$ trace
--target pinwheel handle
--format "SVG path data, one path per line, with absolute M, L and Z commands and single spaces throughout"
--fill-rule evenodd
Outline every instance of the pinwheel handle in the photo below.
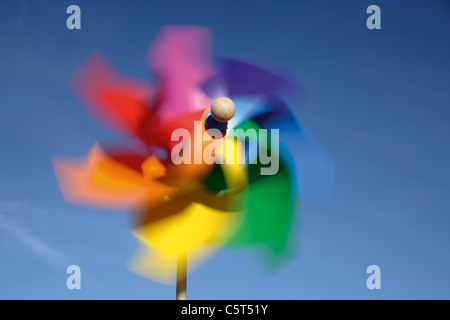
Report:
M 180 254 L 177 258 L 177 271 L 176 292 L 176 300 L 186 300 L 186 290 L 187 268 L 187 254 Z

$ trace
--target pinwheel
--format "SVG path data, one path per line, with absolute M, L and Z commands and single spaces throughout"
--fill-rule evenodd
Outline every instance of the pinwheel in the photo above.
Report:
M 95 144 L 86 157 L 80 160 L 55 158 L 53 164 L 59 186 L 66 201 L 77 204 L 119 210 L 129 210 L 132 214 L 131 230 L 139 240 L 140 246 L 129 267 L 137 273 L 160 282 L 170 283 L 177 278 L 177 299 L 185 298 L 186 273 L 221 248 L 260 247 L 266 252 L 265 261 L 271 268 L 279 267 L 293 256 L 294 234 L 299 206 L 300 190 L 323 199 L 330 196 L 333 172 L 332 160 L 308 130 L 294 116 L 282 97 L 296 94 L 302 89 L 293 79 L 281 71 L 230 58 L 224 59 L 215 67 L 208 58 L 212 42 L 212 31 L 208 28 L 192 26 L 165 26 L 151 46 L 147 59 L 149 68 L 155 76 L 157 87 L 136 79 L 120 75 L 99 52 L 95 52 L 83 63 L 70 80 L 71 86 L 90 111 L 103 123 L 126 137 L 126 144 Z M 231 115 L 219 118 L 225 97 L 231 98 L 234 103 Z M 212 101 L 218 101 L 218 109 L 211 110 Z

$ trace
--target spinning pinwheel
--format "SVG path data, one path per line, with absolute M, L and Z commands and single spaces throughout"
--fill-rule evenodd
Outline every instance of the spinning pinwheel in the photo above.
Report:
M 53 161 L 57 180 L 66 202 L 118 210 L 126 209 L 133 212 L 132 232 L 141 242 L 140 248 L 130 265 L 132 270 L 142 275 L 169 284 L 177 275 L 177 299 L 185 299 L 186 272 L 202 262 L 216 250 L 224 246 L 235 247 L 260 244 L 267 253 L 266 262 L 275 267 L 292 255 L 292 234 L 300 185 L 311 194 L 322 193 L 326 198 L 332 175 L 332 162 L 311 134 L 296 120 L 280 97 L 299 90 L 298 85 L 280 71 L 272 71 L 244 62 L 232 59 L 224 59 L 216 70 L 208 58 L 212 35 L 208 28 L 189 26 L 168 26 L 163 29 L 148 52 L 148 64 L 159 84 L 157 89 L 144 82 L 119 75 L 98 52 L 92 54 L 80 67 L 71 80 L 71 85 L 90 111 L 107 126 L 125 135 L 130 141 L 127 146 L 95 144 L 85 159 L 77 160 L 58 158 Z M 306 172 L 304 164 L 320 163 L 320 177 L 310 178 L 315 171 Z M 291 156 L 295 148 L 299 154 L 295 157 Z

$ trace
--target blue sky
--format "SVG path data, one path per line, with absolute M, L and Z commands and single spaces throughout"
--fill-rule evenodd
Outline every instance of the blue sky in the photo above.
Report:
M 327 203 L 304 203 L 299 227 L 301 231 L 300 257 L 275 275 L 266 275 L 248 251 L 222 250 L 191 274 L 188 281 L 188 298 L 196 299 L 450 299 L 450 89 L 450 5 L 448 1 L 318 1 L 272 0 L 250 1 L 1 1 L 0 6 L 1 67 L 0 77 L 0 299 L 174 299 L 174 287 L 156 283 L 132 273 L 125 267 L 138 245 L 130 232 L 126 214 L 88 209 L 66 204 L 59 191 L 50 160 L 55 156 L 82 157 L 95 141 L 118 138 L 90 116 L 68 86 L 67 81 L 79 64 L 94 50 L 101 50 L 121 73 L 150 81 L 144 60 L 148 47 L 162 26 L 169 24 L 192 24 L 210 27 L 215 33 L 214 54 L 270 63 L 288 70 L 306 87 L 308 98 L 301 104 L 292 106 L 295 113 L 314 134 L 333 158 L 335 166 L 335 184 L 333 198 Z M 67 30 L 65 9 L 71 4 L 80 5 L 82 15 L 82 30 Z M 66 266 L 78 264 L 82 271 L 82 290 L 66 289 Z M 373 3 L 381 7 L 381 30 L 367 30 L 365 9 Z M 367 290 L 365 268 L 373 264 L 381 267 L 381 290 Z

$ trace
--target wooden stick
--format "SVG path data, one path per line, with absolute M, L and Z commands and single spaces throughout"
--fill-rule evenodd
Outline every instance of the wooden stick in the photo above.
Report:
M 176 296 L 176 300 L 186 300 L 186 282 L 187 274 L 186 276 L 187 266 L 187 255 L 185 254 L 180 254 L 177 259 L 177 269 Z

